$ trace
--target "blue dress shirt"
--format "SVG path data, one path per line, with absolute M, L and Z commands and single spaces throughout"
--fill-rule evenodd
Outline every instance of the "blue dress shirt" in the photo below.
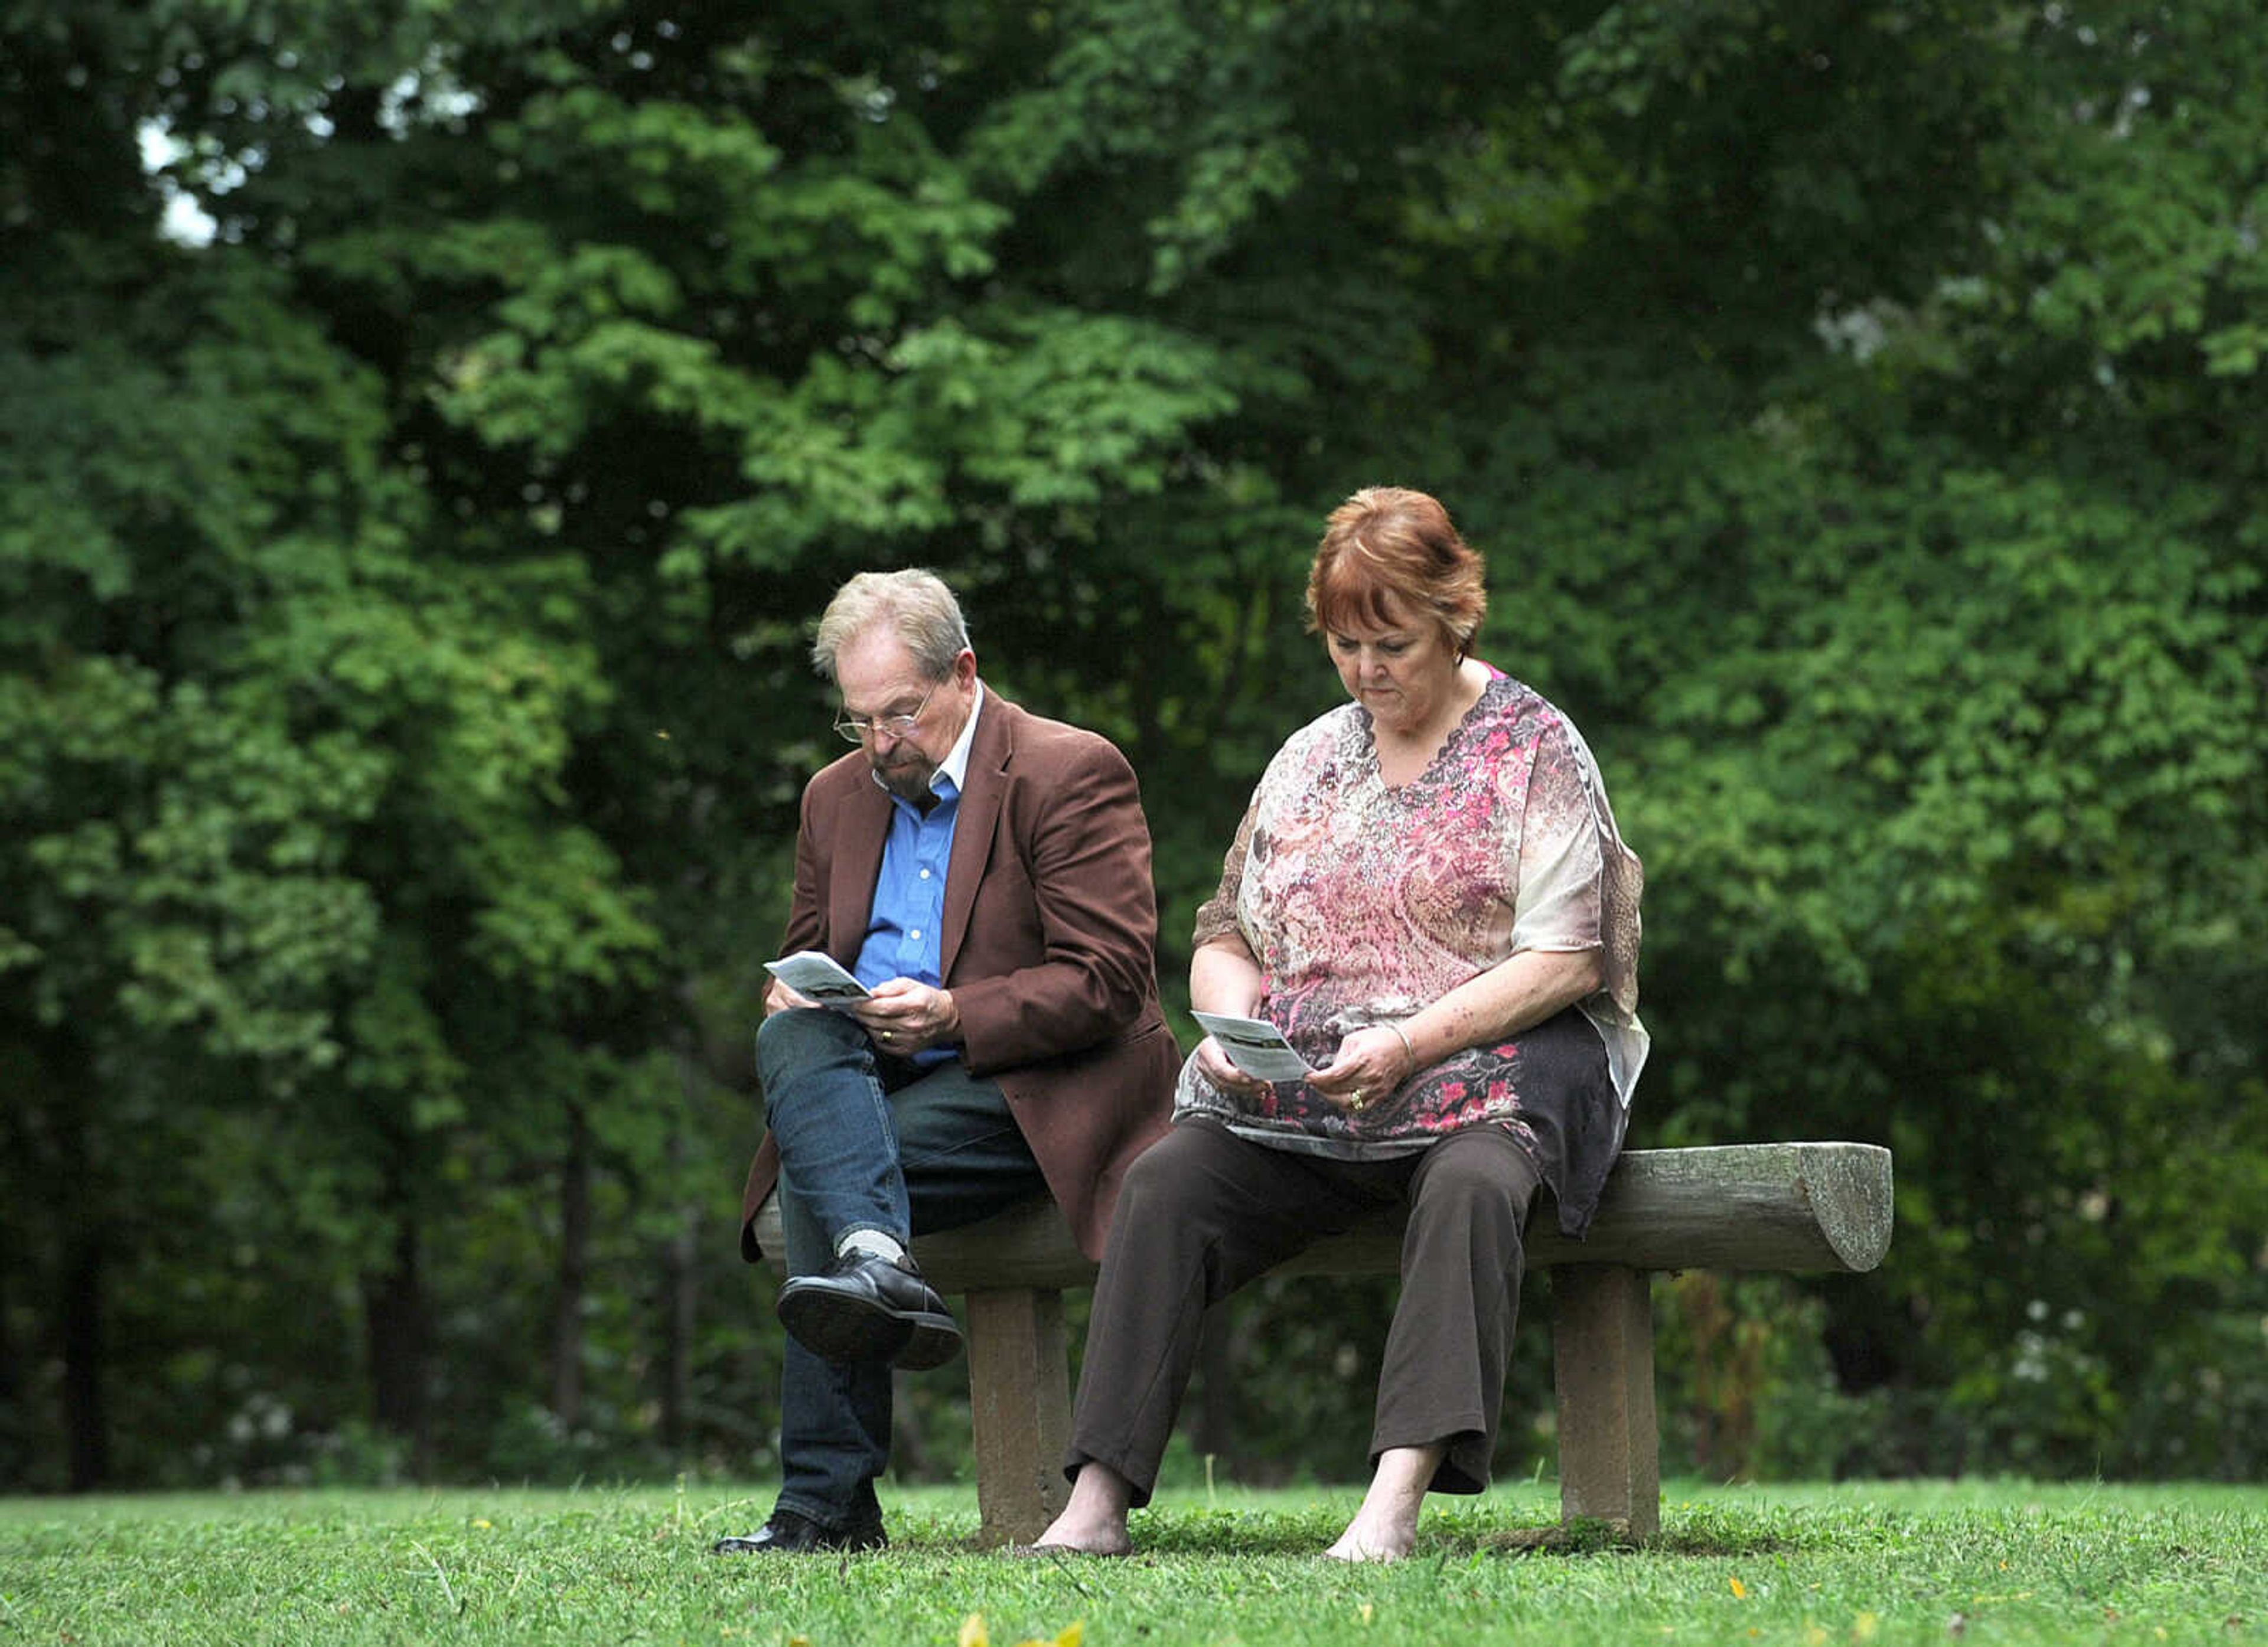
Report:
M 961 789 L 982 696 L 981 686 L 978 699 L 951 754 L 932 779 L 933 804 L 926 813 L 910 801 L 891 793 L 892 817 L 877 879 L 868 929 L 852 971 L 869 989 L 887 980 L 902 977 L 935 988 L 943 988 L 941 947 L 946 880 L 954 836 Z M 936 1064 L 956 1055 L 956 1046 L 939 1046 L 913 1055 L 916 1064 Z

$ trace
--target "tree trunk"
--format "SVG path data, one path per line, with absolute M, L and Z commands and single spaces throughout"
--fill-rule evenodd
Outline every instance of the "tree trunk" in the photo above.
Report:
M 93 1231 L 82 1227 L 72 1232 L 66 1254 L 63 1295 L 63 1393 L 69 1444 L 69 1486 L 75 1492 L 92 1491 L 106 1484 L 109 1473 L 107 1420 L 102 1371 L 103 1342 L 101 1321 L 103 1252 Z
M 1234 1444 L 1233 1425 L 1235 1362 L 1230 1314 L 1225 1302 L 1205 1310 L 1202 1321 L 1199 1351 L 1198 1400 L 1194 1440 L 1199 1456 L 1219 1459 L 1225 1467 Z
M 394 1224 L 392 1261 L 387 1268 L 365 1272 L 363 1278 L 368 1363 L 375 1421 L 409 1445 L 413 1475 L 423 1477 L 430 1464 L 430 1437 L 425 1375 L 427 1341 L 426 1307 L 423 1294 L 419 1232 L 403 1164 L 398 1160 L 388 1168 L 385 1194 Z
M 579 1423 L 583 1389 L 584 1308 L 591 1234 L 592 1143 L 586 1113 L 578 1102 L 567 1106 L 568 1136 L 560 1182 L 560 1245 L 552 1335 L 551 1409 L 562 1430 L 571 1430 Z
M 78 1046 L 72 1042 L 47 1061 L 54 1077 L 48 1090 L 57 1099 L 57 1145 L 63 1239 L 59 1291 L 63 1413 L 68 1446 L 68 1485 L 72 1491 L 92 1491 L 106 1484 L 109 1474 L 108 1422 L 103 1369 L 104 1344 L 102 1324 L 104 1251 L 100 1197 L 97 1185 L 92 1123 L 85 1107 L 95 1101 L 94 1074 Z
M 701 1220 L 696 1204 L 681 1205 L 676 1227 L 664 1250 L 664 1331 L 662 1424 L 664 1444 L 673 1459 L 681 1459 L 688 1444 L 693 1345 L 696 1324 L 697 1235 Z M 683 1098 L 697 1074 L 689 1048 L 681 1044 L 678 1050 L 681 1103 L 666 1143 L 666 1180 L 672 1195 L 682 1195 L 688 1153 Z
M 26 1384 L 23 1361 L 10 1329 L 12 1309 L 10 1283 L 17 1271 L 11 1267 L 18 1262 L 7 1240 L 10 1232 L 5 1217 L 0 1217 L 0 1482 L 18 1491 L 29 1474 L 28 1435 L 30 1429 L 24 1408 Z M 0 1174 L 0 1186 L 12 1189 L 8 1174 Z

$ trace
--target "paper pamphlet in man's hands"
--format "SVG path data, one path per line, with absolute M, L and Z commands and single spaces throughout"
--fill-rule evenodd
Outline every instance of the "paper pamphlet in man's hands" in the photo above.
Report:
M 832 957 L 821 952 L 805 951 L 764 963 L 767 969 L 782 982 L 814 1002 L 828 1004 L 865 998 L 870 992 Z
M 1305 1079 L 1311 1072 L 1299 1054 L 1293 1049 L 1279 1028 L 1266 1020 L 1195 1011 L 1191 1016 L 1212 1037 L 1233 1063 L 1245 1073 L 1269 1083 Z

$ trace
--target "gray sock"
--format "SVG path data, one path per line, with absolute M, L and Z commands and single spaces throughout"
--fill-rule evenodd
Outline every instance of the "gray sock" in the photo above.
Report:
M 836 1250 L 838 1256 L 856 1252 L 879 1256 L 894 1262 L 901 1261 L 905 1255 L 905 1247 L 893 1237 L 882 1232 L 870 1229 L 861 1229 L 848 1233 L 838 1241 Z

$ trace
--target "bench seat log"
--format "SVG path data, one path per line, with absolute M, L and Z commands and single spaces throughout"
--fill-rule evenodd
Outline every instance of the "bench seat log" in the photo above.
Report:
M 1529 1268 L 1551 1268 L 1563 1516 L 1621 1522 L 1638 1538 L 1658 1531 L 1659 1488 L 1648 1275 L 1689 1269 L 1860 1273 L 1877 1267 L 1888 1248 L 1892 1224 L 1890 1152 L 1878 1146 L 1845 1143 L 1778 1143 L 1625 1152 L 1609 1179 L 1586 1241 L 1561 1237 L 1547 1195 L 1540 1201 L 1526 1241 Z M 1039 1199 L 976 1224 L 917 1238 L 912 1248 L 924 1273 L 940 1291 L 968 1295 L 969 1364 L 983 1543 L 1027 1541 L 1049 1523 L 1064 1497 L 1060 1463 L 1068 1437 L 1069 1399 L 1061 1292 L 1093 1283 L 1098 1268 L 1079 1253 L 1053 1202 Z M 1389 1213 L 1319 1243 L 1274 1274 L 1397 1274 L 1402 1219 Z M 776 1267 L 784 1247 L 777 1204 L 768 1201 L 756 1217 L 757 1239 Z

